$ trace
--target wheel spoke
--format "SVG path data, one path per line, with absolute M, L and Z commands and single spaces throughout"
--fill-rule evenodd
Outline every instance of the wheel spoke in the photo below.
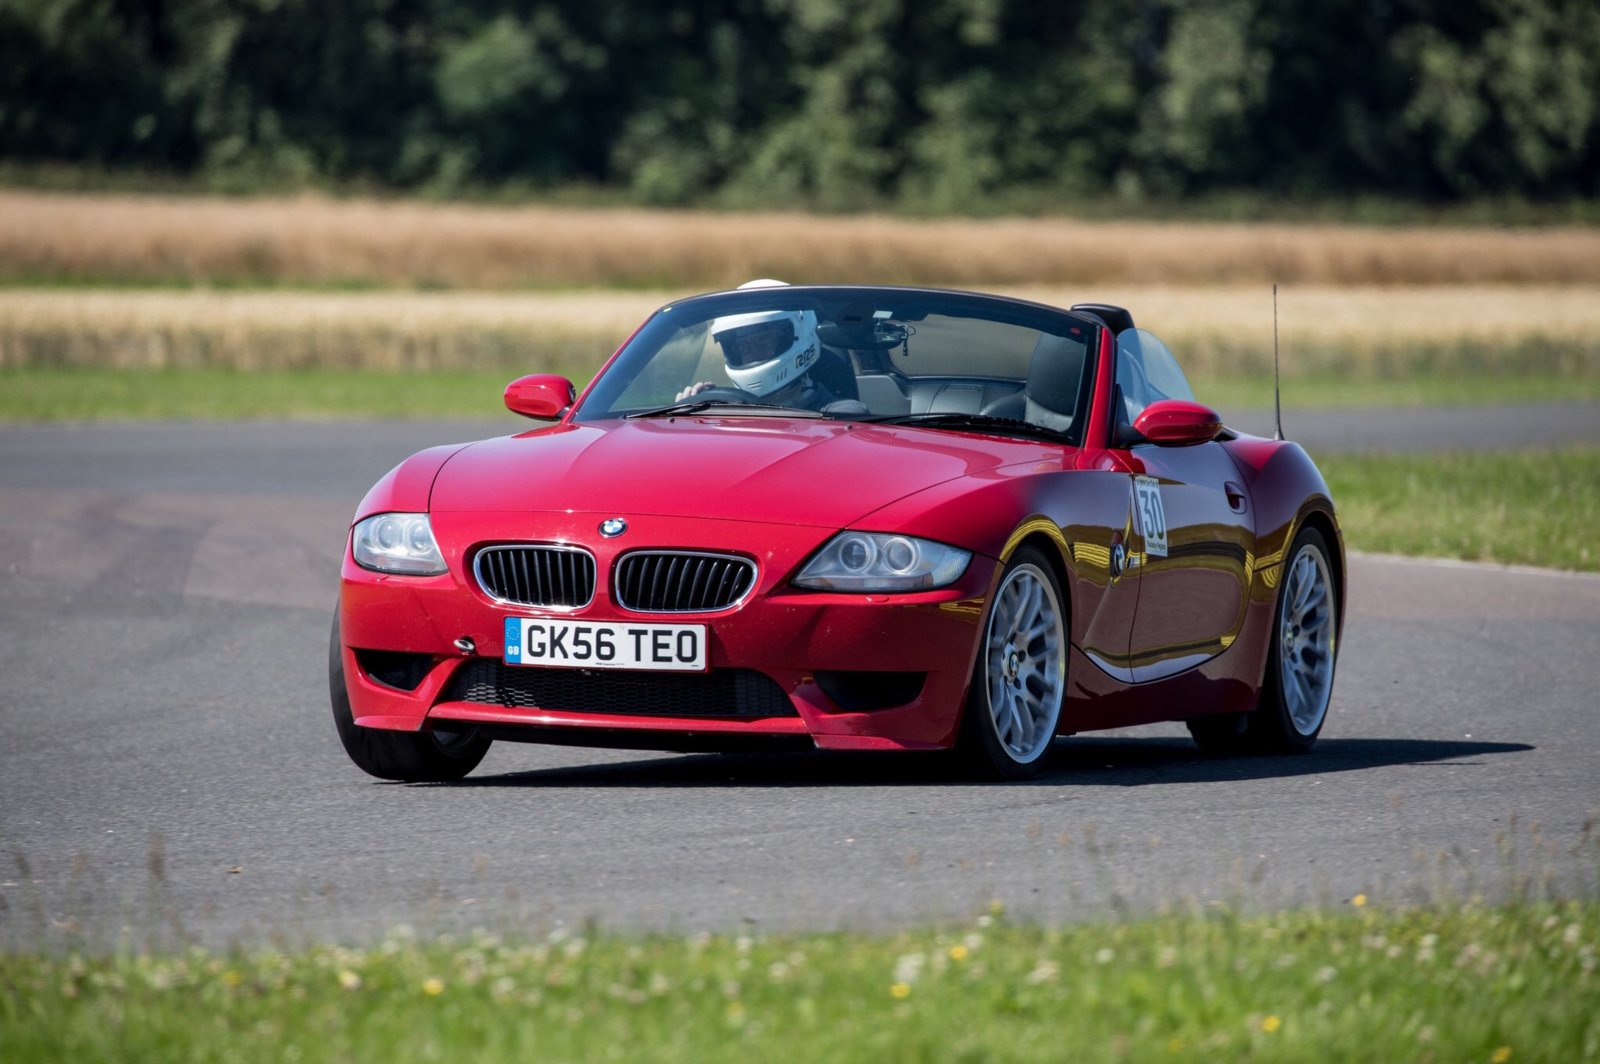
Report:
M 1318 587 L 1315 592 L 1302 607 L 1295 609 L 1292 614 L 1293 622 L 1302 629 L 1314 623 L 1322 616 L 1326 597 L 1325 590 Z
M 1033 744 L 1034 724 L 1034 717 L 1030 706 L 1019 697 L 1013 700 L 1017 740 L 1012 745 L 1013 750 L 1020 754 L 1024 754 L 1030 750 Z
M 1026 630 L 1028 618 L 1036 614 L 1036 605 L 1038 593 L 1037 587 L 1030 579 L 1021 587 L 1015 612 L 1009 627 L 1013 633 L 1020 633 Z
M 1023 736 L 1025 731 L 1024 716 L 1013 691 L 1008 689 L 1006 693 L 1006 705 L 1008 717 L 1008 723 L 1007 734 L 1012 737 L 1005 745 L 1014 750 L 1026 748 Z
M 1291 576 L 1291 586 L 1292 590 L 1291 603 L 1296 614 L 1303 610 L 1307 598 L 1313 587 L 1314 573 L 1307 573 L 1307 567 L 1312 564 L 1310 558 L 1303 554 L 1295 562 Z
M 1297 670 L 1291 669 L 1288 675 L 1287 691 L 1291 718 L 1298 722 L 1302 719 L 1307 696 L 1303 678 Z

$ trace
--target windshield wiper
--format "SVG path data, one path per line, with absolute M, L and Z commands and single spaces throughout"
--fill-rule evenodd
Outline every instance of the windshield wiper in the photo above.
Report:
M 624 419 L 638 419 L 677 416 L 698 413 L 714 408 L 720 408 L 728 412 L 750 413 L 760 416 L 781 415 L 808 418 L 823 418 L 819 412 L 802 408 L 768 404 L 745 403 L 733 400 L 718 399 L 687 401 L 635 412 L 624 415 Z
M 931 412 L 927 413 L 881 416 L 858 419 L 876 424 L 911 425 L 936 428 L 971 429 L 1003 434 L 1030 436 L 1044 439 L 1065 441 L 1070 438 L 1068 433 L 1019 419 L 980 414 L 953 412 Z

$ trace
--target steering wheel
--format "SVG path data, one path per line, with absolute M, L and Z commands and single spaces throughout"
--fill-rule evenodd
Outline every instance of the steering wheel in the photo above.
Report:
M 743 390 L 736 387 L 713 386 L 696 392 L 684 398 L 682 402 L 695 402 L 706 401 L 742 404 L 749 404 L 755 401 L 755 397 Z

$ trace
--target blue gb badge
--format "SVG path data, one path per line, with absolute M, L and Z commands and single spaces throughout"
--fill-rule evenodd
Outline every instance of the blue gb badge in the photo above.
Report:
M 504 660 L 508 663 L 518 663 L 521 659 L 521 623 L 519 619 L 507 617 L 504 623 Z

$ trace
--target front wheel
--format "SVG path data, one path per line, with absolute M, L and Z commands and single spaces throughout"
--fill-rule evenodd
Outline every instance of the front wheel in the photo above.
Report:
M 977 766 L 1003 778 L 1018 779 L 1033 775 L 1047 758 L 1057 732 L 1066 688 L 1067 662 L 1067 615 L 1059 583 L 1046 557 L 1033 547 L 1021 547 L 1007 565 L 985 621 L 983 642 L 971 685 L 964 720 L 963 746 Z
M 404 732 L 367 728 L 355 724 L 345 681 L 337 610 L 330 635 L 329 666 L 330 697 L 336 730 L 349 757 L 362 770 L 375 777 L 405 782 L 436 782 L 462 779 L 476 767 L 488 751 L 491 742 L 471 726 L 462 731 L 438 731 Z

